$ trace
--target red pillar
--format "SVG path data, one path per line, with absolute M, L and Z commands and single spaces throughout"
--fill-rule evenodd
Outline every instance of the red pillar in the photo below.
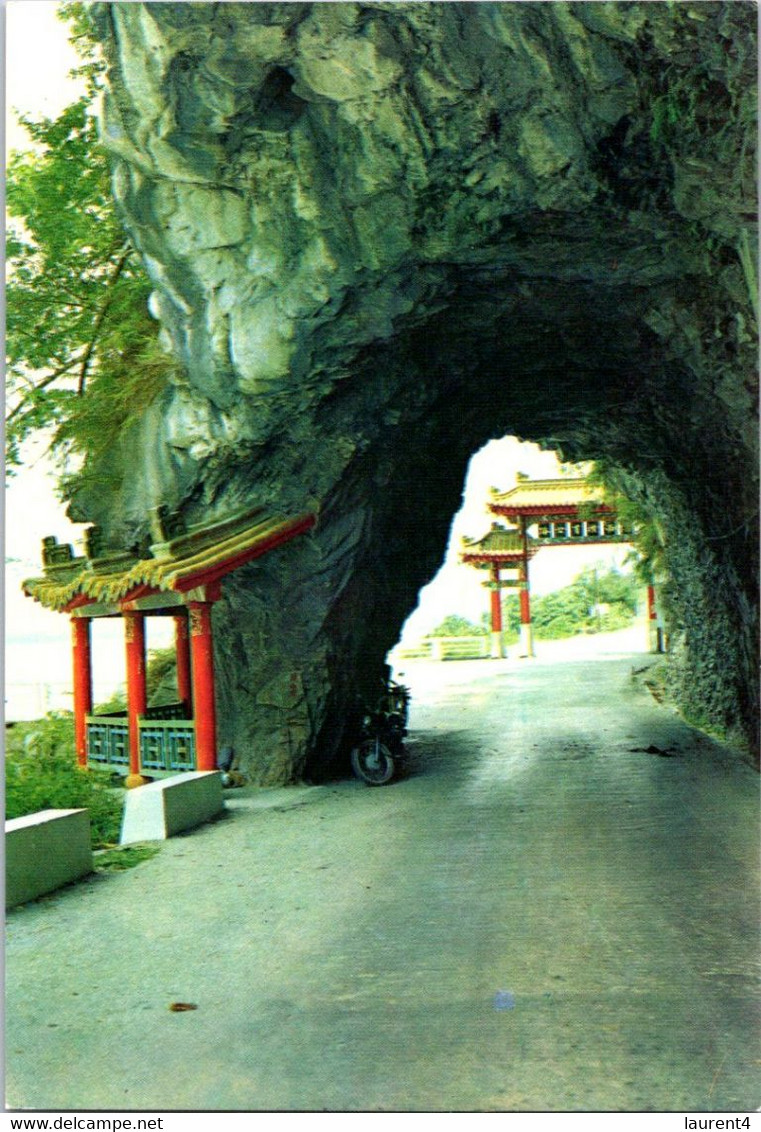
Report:
M 649 584 L 647 588 L 648 618 L 648 637 L 649 651 L 657 653 L 664 653 L 663 631 L 658 624 L 658 616 L 656 603 L 655 588 L 653 584 Z
M 501 588 L 500 590 L 500 571 L 498 566 L 493 565 L 491 569 L 491 580 L 492 584 L 491 595 L 491 631 L 494 633 L 501 633 L 503 628 L 502 621 Z
M 520 591 L 520 621 L 522 625 L 531 625 L 530 604 L 530 595 L 524 571 L 524 577 L 522 581 L 522 587 Z
M 504 652 L 502 630 L 503 625 L 502 618 L 502 603 L 500 583 L 500 568 L 498 564 L 492 564 L 490 576 L 491 585 L 490 592 L 491 614 L 491 658 L 501 658 Z
M 519 598 L 520 602 L 520 631 L 521 655 L 527 657 L 534 657 L 530 604 L 529 567 L 528 535 L 526 517 L 521 516 L 521 530 L 523 542 L 523 559 L 521 569 L 521 585 Z
M 192 684 L 196 745 L 196 763 L 198 771 L 211 771 L 216 769 L 216 725 L 212 626 L 211 621 L 211 603 L 191 601 L 189 605 L 192 664 Z
M 126 782 L 127 786 L 141 785 L 145 780 L 140 774 L 139 737 L 138 717 L 144 713 L 147 705 L 145 635 L 144 614 L 137 612 L 124 612 L 126 653 L 128 718 L 130 761 L 130 772 Z
M 174 614 L 178 698 L 187 704 L 192 714 L 192 694 L 190 648 L 188 629 L 188 621 L 186 613 Z
M 657 621 L 657 616 L 655 600 L 655 590 L 654 585 L 649 584 L 647 588 L 648 612 L 648 621 Z
M 86 729 L 86 717 L 92 710 L 91 634 L 91 618 L 74 616 L 71 620 L 72 630 L 73 675 L 73 699 L 76 755 L 78 765 L 87 766 Z

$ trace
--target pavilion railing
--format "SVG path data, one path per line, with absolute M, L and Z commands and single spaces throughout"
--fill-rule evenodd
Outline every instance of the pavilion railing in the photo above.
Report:
M 160 777 L 196 770 L 196 758 L 194 720 L 186 718 L 188 709 L 186 704 L 180 702 L 147 708 L 145 714 L 138 719 L 140 773 L 147 777 Z M 107 768 L 121 774 L 129 774 L 129 729 L 127 711 L 98 715 L 86 715 L 87 761 L 89 766 Z
M 140 773 L 148 777 L 159 777 L 197 770 L 194 723 L 193 719 L 161 718 L 155 719 L 142 717 L 138 722 L 140 759 Z
M 111 768 L 118 773 L 129 773 L 129 737 L 127 711 L 103 715 L 86 715 L 86 738 L 88 766 Z

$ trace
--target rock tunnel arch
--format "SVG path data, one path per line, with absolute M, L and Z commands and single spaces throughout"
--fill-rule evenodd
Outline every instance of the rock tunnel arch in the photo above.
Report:
M 674 692 L 693 717 L 751 738 L 756 729 L 755 269 L 752 261 L 755 26 L 751 6 L 710 2 L 699 9 L 639 4 L 142 4 L 94 6 L 110 69 L 104 136 L 113 154 L 115 199 L 155 283 L 154 310 L 185 371 L 123 440 L 121 488 L 108 501 L 81 482 L 72 489 L 71 516 L 99 523 L 113 544 L 135 546 L 145 535 L 146 516 L 159 504 L 195 522 L 259 503 L 320 513 L 310 539 L 238 571 L 216 610 L 220 738 L 236 747 L 255 782 L 324 774 L 345 744 L 355 696 L 375 680 L 386 653 L 441 559 L 470 455 L 490 438 L 510 434 L 559 448 L 568 461 L 604 460 L 660 523 L 666 543 L 680 646 L 674 664 Z

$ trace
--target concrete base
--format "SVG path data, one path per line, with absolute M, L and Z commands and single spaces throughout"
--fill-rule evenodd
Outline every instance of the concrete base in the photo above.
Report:
M 519 656 L 522 658 L 534 658 L 533 635 L 531 625 L 522 623 L 519 630 L 520 637 L 519 644 Z
M 210 820 L 224 810 L 221 775 L 218 771 L 190 772 L 159 780 L 126 793 L 120 844 L 165 839 Z
M 5 822 L 6 876 L 6 909 L 21 904 L 55 890 L 92 872 L 93 868 L 89 815 L 87 809 L 58 810 L 50 809 L 10 820 Z

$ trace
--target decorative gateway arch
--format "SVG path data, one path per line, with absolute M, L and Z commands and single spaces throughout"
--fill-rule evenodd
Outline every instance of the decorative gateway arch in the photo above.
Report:
M 520 605 L 520 654 L 528 658 L 534 655 L 530 597 L 529 562 L 542 547 L 631 542 L 633 529 L 621 521 L 612 506 L 606 502 L 602 490 L 583 476 L 535 480 L 519 472 L 517 486 L 502 494 L 493 489 L 488 511 L 515 525 L 507 526 L 497 520 L 482 539 L 463 538 L 460 558 L 463 563 L 490 571 L 490 580 L 484 584 L 490 589 L 491 656 L 495 658 L 504 656 L 502 613 L 502 589 L 519 589 Z M 648 587 L 648 616 L 652 636 L 657 618 L 653 585 Z
M 292 517 L 273 516 L 258 508 L 213 524 L 170 532 L 158 509 L 151 524 L 158 540 L 150 546 L 150 558 L 139 559 L 127 553 L 102 549 L 97 528 L 88 530 L 85 556 L 75 557 L 70 544 L 59 544 L 53 536 L 43 540 L 43 576 L 24 581 L 23 592 L 48 608 L 71 617 L 75 746 L 79 765 L 105 767 L 126 775 L 126 786 L 139 786 L 154 778 L 195 770 L 212 771 L 218 766 L 212 624 L 212 606 L 220 597 L 224 578 L 243 565 L 270 552 L 313 528 L 317 517 L 309 511 Z M 106 715 L 93 713 L 91 631 L 93 619 L 121 617 L 125 632 L 127 691 L 127 710 Z M 151 707 L 147 703 L 145 618 L 149 616 L 170 616 L 174 619 L 178 702 Z

